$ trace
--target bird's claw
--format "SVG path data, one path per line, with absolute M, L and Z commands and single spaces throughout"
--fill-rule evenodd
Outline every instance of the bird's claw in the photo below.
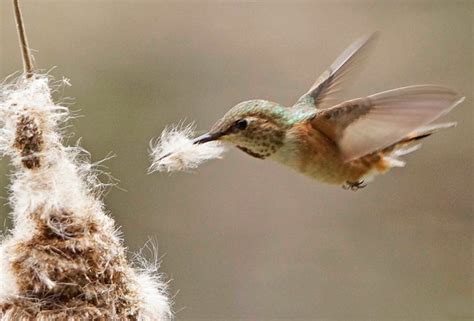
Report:
M 364 180 L 360 180 L 362 181 L 353 182 L 347 181 L 346 182 L 342 187 L 346 190 L 356 191 L 359 189 L 363 188 L 367 186 L 367 184 L 364 184 Z

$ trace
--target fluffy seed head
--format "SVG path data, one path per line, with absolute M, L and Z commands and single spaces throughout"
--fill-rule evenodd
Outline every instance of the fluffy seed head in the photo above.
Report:
M 34 75 L 29 79 L 20 78 L 17 82 L 0 86 L 0 156 L 9 156 L 13 166 L 10 199 L 14 227 L 0 243 L 0 320 L 72 320 L 167 320 L 171 319 L 170 304 L 166 294 L 166 285 L 157 274 L 154 267 L 150 269 L 136 266 L 128 262 L 125 249 L 112 217 L 105 213 L 103 203 L 99 198 L 102 188 L 93 165 L 89 161 L 86 153 L 80 147 L 64 147 L 60 128 L 69 117 L 68 108 L 53 103 L 50 86 L 51 79 L 44 76 Z

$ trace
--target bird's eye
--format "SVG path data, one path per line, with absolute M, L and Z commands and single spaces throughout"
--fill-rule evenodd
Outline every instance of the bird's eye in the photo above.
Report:
M 247 128 L 248 124 L 248 121 L 245 119 L 241 119 L 237 121 L 236 120 L 235 127 L 235 128 L 239 130 L 243 130 Z

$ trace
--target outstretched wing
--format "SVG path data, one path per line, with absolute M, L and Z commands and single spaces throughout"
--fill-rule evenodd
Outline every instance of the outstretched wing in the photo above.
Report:
M 365 56 L 371 44 L 376 37 L 376 33 L 374 33 L 360 38 L 350 45 L 333 63 L 316 81 L 312 87 L 301 97 L 296 104 L 304 103 L 311 104 L 320 109 L 327 108 L 334 99 L 334 94 L 340 90 L 340 85 L 346 80 L 348 75 L 352 74 L 353 69 L 358 66 Z
M 336 143 L 346 161 L 361 157 L 370 153 L 398 142 L 417 129 L 430 123 L 453 108 L 464 99 L 451 89 L 435 85 L 420 85 L 395 89 L 379 93 L 366 97 L 347 101 L 328 109 L 321 111 L 311 122 L 313 128 L 319 131 Z

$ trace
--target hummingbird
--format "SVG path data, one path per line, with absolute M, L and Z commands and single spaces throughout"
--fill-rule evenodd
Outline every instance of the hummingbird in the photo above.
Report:
M 376 34 L 370 34 L 360 38 L 350 45 L 316 81 L 306 93 L 301 96 L 293 106 L 287 107 L 275 102 L 260 99 L 241 102 L 232 108 L 205 134 L 194 139 L 192 144 L 202 144 L 217 140 L 231 144 L 249 155 L 259 159 L 270 159 L 285 165 L 301 173 L 321 182 L 340 185 L 345 189 L 356 190 L 363 187 L 377 175 L 384 173 L 394 167 L 402 167 L 406 163 L 398 158 L 419 148 L 418 141 L 441 129 L 456 126 L 455 122 L 436 124 L 430 124 L 463 101 L 462 97 L 454 90 L 438 85 L 417 85 L 393 89 L 367 96 L 336 103 L 334 99 L 341 86 L 366 54 L 368 49 L 374 41 Z

